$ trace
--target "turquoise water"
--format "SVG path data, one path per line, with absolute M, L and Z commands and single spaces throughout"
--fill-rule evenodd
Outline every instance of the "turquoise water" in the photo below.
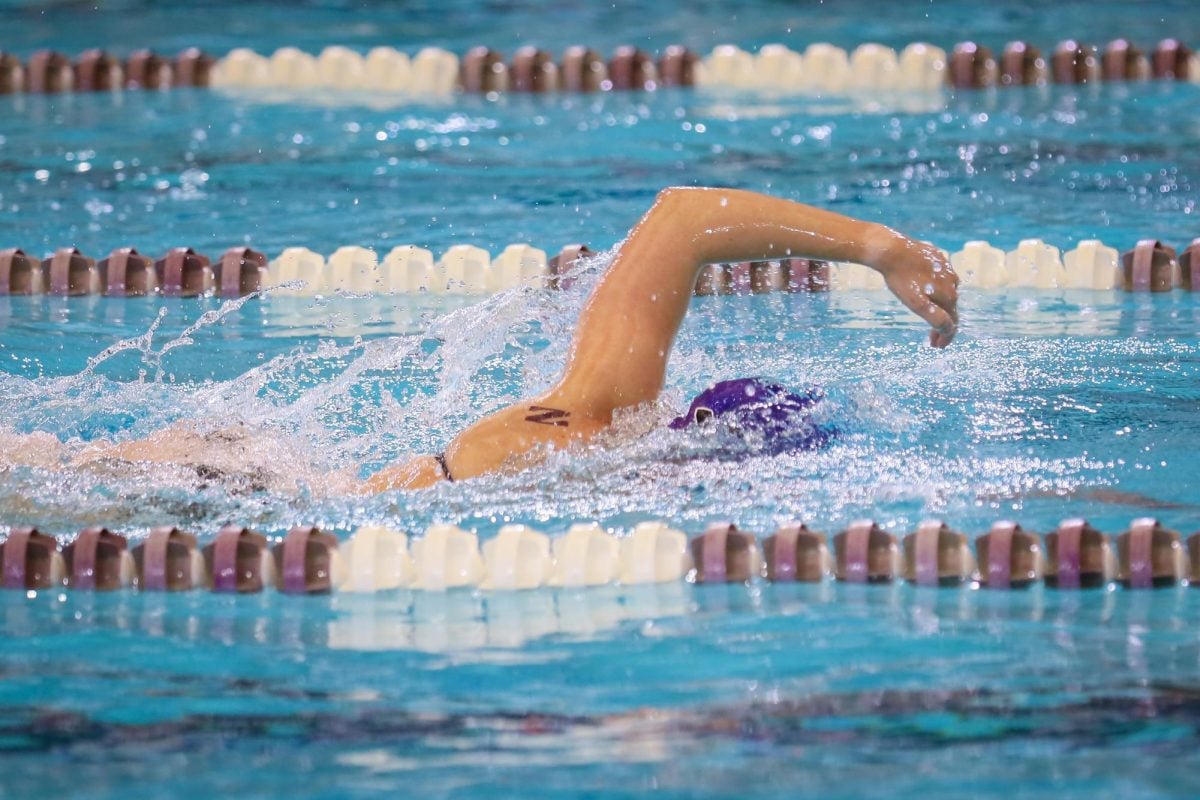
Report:
M 996 592 L 845 586 L 676 586 L 643 589 L 311 597 L 0 595 L 0 796 L 627 797 L 654 790 L 667 797 L 1189 797 L 1197 795 L 1199 591 Z M 1147 512 L 1186 534 L 1198 529 L 1200 302 L 1181 293 L 1153 298 L 1089 292 L 964 292 L 962 337 L 945 352 L 926 349 L 919 325 L 883 293 L 698 298 L 684 326 L 661 403 L 598 447 L 554 458 L 540 471 L 365 499 L 344 495 L 329 477 L 361 475 L 408 453 L 434 451 L 477 416 L 549 384 L 562 364 L 569 330 L 603 259 L 571 291 L 472 298 L 253 298 L 245 302 L 0 298 L 0 445 L 31 431 L 53 432 L 62 451 L 0 471 L 0 519 L 66 533 L 99 521 L 134 535 L 170 520 L 206 537 L 231 518 L 275 534 L 300 521 L 347 533 L 375 521 L 417 532 L 432 521 L 455 521 L 488 537 L 509 520 L 559 534 L 574 520 L 595 519 L 619 532 L 654 516 L 694 532 L 723 517 L 761 534 L 797 517 L 827 532 L 865 515 L 900 533 L 937 514 L 973 537 L 1006 516 L 1040 532 L 1076 514 L 1113 533 Z M 260 249 L 472 242 L 496 252 L 509 242 L 614 244 L 666 183 L 717 183 L 762 190 L 887 222 L 952 249 L 975 237 L 1006 247 L 1034 234 L 1063 247 L 1093 236 L 1122 248 L 1149 234 L 1179 245 L 1197 235 L 1196 86 L 1157 85 L 948 94 L 930 106 L 673 93 L 631 97 L 457 99 L 444 106 L 373 108 L 363 97 L 317 102 L 182 92 L 161 96 L 0 98 L 0 244 L 44 252 L 70 242 L 95 255 L 129 242 L 151 253 L 182 242 L 213 252 L 247 239 Z M 832 40 L 836 42 L 1030 38 L 1200 36 L 1187 4 L 1028 7 L 851 3 L 821 6 L 676 4 L 596 10 L 572 4 L 385 8 L 239 5 L 240 11 L 106 4 L 102 12 L 1 4 L 0 21 L 23 53 L 53 41 L 68 50 L 128 40 L 157 47 L 418 44 L 557 42 L 565 29 L 596 45 Z M 752 373 L 828 387 L 830 412 L 849 433 L 825 452 L 730 462 L 707 459 L 704 443 L 659 427 L 709 381 Z M 202 470 L 70 466 L 89 440 L 142 437 L 175 422 L 203 430 L 239 423 L 255 437 L 249 464 L 205 452 Z
M 41 254 L 72 244 L 97 257 L 130 243 L 151 254 L 184 244 L 211 255 L 245 241 L 273 256 L 286 246 L 305 246 L 326 254 L 345 244 L 370 246 L 385 254 L 393 245 L 415 243 L 440 252 L 453 243 L 472 242 L 496 254 L 511 242 L 527 241 L 551 252 L 574 240 L 605 248 L 620 240 L 664 185 L 724 185 L 766 191 L 885 222 L 951 249 L 978 237 L 1007 248 L 1032 235 L 1068 249 L 1081 239 L 1099 237 L 1124 250 L 1146 235 L 1181 244 L 1195 236 L 1200 159 L 1195 148 L 1169 145 L 1200 138 L 1195 86 L 1168 83 L 1073 90 L 1057 87 L 900 99 L 820 100 L 663 91 L 652 95 L 461 98 L 446 106 L 405 105 L 376 110 L 354 96 L 308 98 L 302 103 L 274 102 L 277 96 L 181 91 L 160 95 L 1 98 L 0 158 L 11 178 L 0 190 L 0 218 L 5 244 Z

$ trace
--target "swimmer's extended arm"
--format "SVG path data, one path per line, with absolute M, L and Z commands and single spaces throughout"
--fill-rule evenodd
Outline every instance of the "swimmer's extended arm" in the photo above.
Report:
M 664 189 L 625 241 L 582 311 L 562 380 L 545 395 L 504 408 L 469 427 L 452 441 L 443 455 L 454 480 L 530 464 L 541 446 L 562 446 L 587 439 L 610 424 L 614 410 L 655 400 L 660 392 L 670 351 L 691 299 L 698 273 L 703 264 L 800 257 L 860 263 L 880 270 L 893 293 L 934 328 L 930 343 L 941 348 L 953 339 L 957 322 L 957 278 L 943 255 L 932 246 L 912 240 L 884 226 L 752 192 L 726 189 Z M 381 471 L 367 480 L 365 491 L 428 487 L 444 478 L 439 463 L 429 455 Z
M 570 398 L 573 406 L 607 419 L 615 409 L 654 400 L 661 389 L 670 351 L 689 304 L 700 268 L 707 264 L 801 257 L 858 263 L 874 268 L 884 276 L 889 288 L 902 302 L 932 326 L 931 345 L 944 348 L 954 338 L 957 322 L 957 278 L 944 255 L 931 245 L 915 241 L 887 227 L 754 192 L 726 189 L 672 188 L 662 191 L 621 248 L 581 313 L 564 376 L 556 390 Z

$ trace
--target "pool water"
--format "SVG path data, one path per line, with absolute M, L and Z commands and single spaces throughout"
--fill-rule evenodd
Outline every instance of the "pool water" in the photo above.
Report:
M 830 533 L 865 515 L 900 533 L 935 515 L 973 537 L 1004 517 L 1041 532 L 1073 515 L 1114 533 L 1146 513 L 1187 534 L 1199 528 L 1200 302 L 1189 296 L 1047 291 L 963 292 L 961 337 L 944 352 L 925 348 L 920 324 L 883 292 L 696 298 L 679 339 L 661 403 L 622 420 L 604 445 L 555 456 L 537 471 L 370 498 L 347 495 L 338 484 L 414 452 L 437 451 L 468 422 L 555 379 L 578 309 L 609 256 L 601 256 L 568 292 L 515 291 L 494 297 L 257 298 L 235 301 L 0 298 L 0 446 L 36 430 L 54 434 L 62 451 L 0 471 L 0 520 L 66 533 L 100 522 L 133 535 L 169 520 L 206 537 L 229 519 L 275 534 L 300 521 L 347 535 L 360 523 L 383 523 L 417 533 L 433 521 L 453 521 L 489 537 L 511 520 L 557 535 L 575 520 L 596 520 L 618 532 L 655 517 L 694 533 L 720 518 L 762 535 L 795 518 Z M 1192 797 L 1198 792 L 1200 591 L 987 592 L 888 587 L 687 584 L 598 590 L 314 597 L 0 594 L 0 796 L 474 796 L 863 797 Z M 0 98 L 0 244 L 44 253 L 70 243 L 95 256 L 129 243 L 150 254 L 184 243 L 212 253 L 245 240 L 271 255 L 286 247 L 481 244 L 494 254 L 511 241 L 613 247 L 665 184 L 717 184 L 760 190 L 885 222 L 951 250 L 979 237 L 1005 248 L 1033 235 L 1064 248 L 1091 237 L 1123 249 L 1148 236 L 1179 246 L 1197 235 L 1196 85 L 1151 84 L 829 100 L 676 91 L 651 95 L 478 99 L 382 108 L 369 97 L 283 98 L 182 91 L 159 95 Z M 464 3 L 409 8 L 249 4 L 198 13 L 159 5 L 107 4 L 101 12 L 0 3 L 0 21 L 23 55 L 39 46 L 255 47 L 393 44 L 404 48 L 559 42 L 562 29 L 596 46 L 834 41 L 984 41 L 1179 37 L 1200 44 L 1200 26 L 1186 4 L 1005 6 L 756 3 L 733 14 L 722 4 L 508 5 L 480 14 Z M 702 438 L 661 429 L 708 382 L 748 374 L 827 387 L 826 411 L 847 433 L 824 452 L 718 461 Z M 204 430 L 239 424 L 256 438 L 251 466 L 222 460 L 224 479 L 208 470 L 70 466 L 89 441 L 143 437 L 174 423 Z
M 0 150 L 11 178 L 0 191 L 0 218 L 7 245 L 41 253 L 72 243 L 91 255 L 132 244 L 148 254 L 184 244 L 211 254 L 246 241 L 273 257 L 285 247 L 302 245 L 327 254 L 346 243 L 373 247 L 383 254 L 397 244 L 418 244 L 439 253 L 453 243 L 474 243 L 496 254 L 511 242 L 529 242 L 550 251 L 577 240 L 599 249 L 619 241 L 664 185 L 723 185 L 767 191 L 885 222 L 951 250 L 981 237 L 1005 249 L 1034 236 L 1067 250 L 1080 240 L 1099 237 L 1124 250 L 1146 235 L 1181 244 L 1195 233 L 1199 158 L 1194 148 L 1169 145 L 1196 140 L 1195 84 L 1156 83 L 1075 88 L 1049 87 L 911 97 L 825 99 L 686 91 L 586 96 L 460 97 L 445 105 L 369 105 L 369 97 L 281 95 L 184 90 L 161 94 L 0 97 L 7 109 Z

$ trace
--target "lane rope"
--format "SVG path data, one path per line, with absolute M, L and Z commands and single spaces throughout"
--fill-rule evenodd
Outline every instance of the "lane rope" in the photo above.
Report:
M 102 49 L 89 49 L 74 59 L 54 50 L 38 50 L 26 62 L 0 50 L 0 94 L 21 93 L 45 94 L 192 87 L 356 91 L 443 98 L 457 91 L 480 94 L 615 91 L 652 91 L 661 87 L 702 87 L 796 93 L 824 97 L 871 93 L 912 93 L 995 87 L 1160 80 L 1200 81 L 1200 56 L 1174 38 L 1163 39 L 1147 51 L 1120 37 L 1101 47 L 1067 39 L 1044 56 L 1036 46 L 1019 40 L 1007 43 L 997 56 L 986 46 L 969 40 L 955 44 L 950 53 L 930 43 L 911 43 L 899 51 L 877 43 L 864 43 L 851 51 L 826 43 L 812 43 L 800 53 L 784 44 L 768 44 L 753 53 L 732 44 L 719 45 L 703 58 L 682 45 L 671 45 L 654 56 L 634 46 L 618 46 L 606 60 L 596 49 L 580 45 L 568 47 L 557 60 L 551 52 L 531 46 L 518 47 L 511 59 L 491 48 L 479 45 L 461 56 L 441 48 L 427 46 L 411 56 L 393 47 L 375 47 L 365 54 L 334 44 L 315 55 L 287 46 L 267 55 L 239 47 L 218 59 L 192 47 L 172 58 L 141 48 L 123 60 Z
M 488 295 L 518 287 L 566 289 L 579 260 L 594 255 L 584 244 L 566 245 L 550 258 L 545 251 L 525 243 L 513 243 L 494 258 L 486 249 L 466 243 L 452 246 L 436 259 L 431 250 L 413 245 L 394 246 L 381 260 L 372 248 L 343 245 L 327 257 L 307 248 L 289 247 L 272 259 L 248 246 L 231 247 L 214 260 L 190 247 L 175 247 L 156 259 L 130 247 L 117 248 L 99 261 L 72 247 L 60 248 L 43 259 L 22 248 L 0 249 L 0 295 L 217 297 L 237 297 L 267 289 L 279 296 L 414 294 Z M 973 241 L 948 256 L 964 287 L 987 289 L 1020 288 L 1143 292 L 1200 291 L 1200 237 L 1178 251 L 1158 240 L 1144 239 L 1123 253 L 1099 240 L 1085 240 L 1066 252 L 1033 237 L 1007 252 L 984 241 Z M 701 269 L 694 291 L 697 296 L 885 289 L 883 275 L 859 264 L 790 258 L 781 260 L 707 265 Z
M 87 527 L 65 544 L 33 527 L 12 527 L 0 550 L 0 576 L 4 588 L 34 592 L 69 588 L 80 591 L 188 591 L 205 589 L 220 593 L 258 593 L 270 588 L 285 594 L 370 593 L 400 589 L 436 592 L 460 588 L 500 591 L 690 582 L 695 583 L 819 583 L 829 580 L 869 584 L 905 582 L 919 586 L 1016 590 L 1040 583 L 1067 591 L 1116 585 L 1133 590 L 1184 585 L 1200 586 L 1200 531 L 1186 538 L 1152 518 L 1138 518 L 1116 536 L 1105 535 L 1080 518 L 1066 520 L 1041 537 L 1010 521 L 999 521 L 973 541 L 941 520 L 923 521 L 916 530 L 900 536 L 869 520 L 854 522 L 830 538 L 800 523 L 782 525 L 764 539 L 729 522 L 713 523 L 693 538 L 661 521 L 643 521 L 621 538 L 595 523 L 577 523 L 556 538 L 527 525 L 507 525 L 481 545 L 475 533 L 450 524 L 434 524 L 412 542 L 404 532 L 380 526 L 359 527 L 347 541 L 313 526 L 297 526 L 274 540 L 248 528 L 227 524 L 203 547 L 195 536 L 171 525 L 155 528 L 132 546 L 126 537 L 101 526 Z

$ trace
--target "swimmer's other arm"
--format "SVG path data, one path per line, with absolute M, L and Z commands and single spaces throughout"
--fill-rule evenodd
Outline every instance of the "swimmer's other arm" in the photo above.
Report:
M 753 192 L 731 189 L 669 188 L 662 191 L 622 245 L 582 311 L 562 379 L 544 395 L 501 410 L 465 430 L 447 448 L 444 459 L 455 481 L 498 470 L 527 467 L 538 445 L 558 445 L 587 440 L 610 424 L 615 410 L 655 400 L 661 390 L 670 351 L 690 301 L 700 268 L 707 264 L 800 257 L 859 263 L 880 271 L 891 291 L 909 308 L 931 325 L 930 344 L 940 348 L 950 344 L 957 330 L 957 278 L 944 255 L 933 246 L 913 240 L 885 226 Z M 427 487 L 444 478 L 436 458 L 428 456 L 382 470 L 367 481 L 366 491 Z M 548 425 L 531 418 L 531 406 L 560 410 L 569 416 L 565 425 Z

